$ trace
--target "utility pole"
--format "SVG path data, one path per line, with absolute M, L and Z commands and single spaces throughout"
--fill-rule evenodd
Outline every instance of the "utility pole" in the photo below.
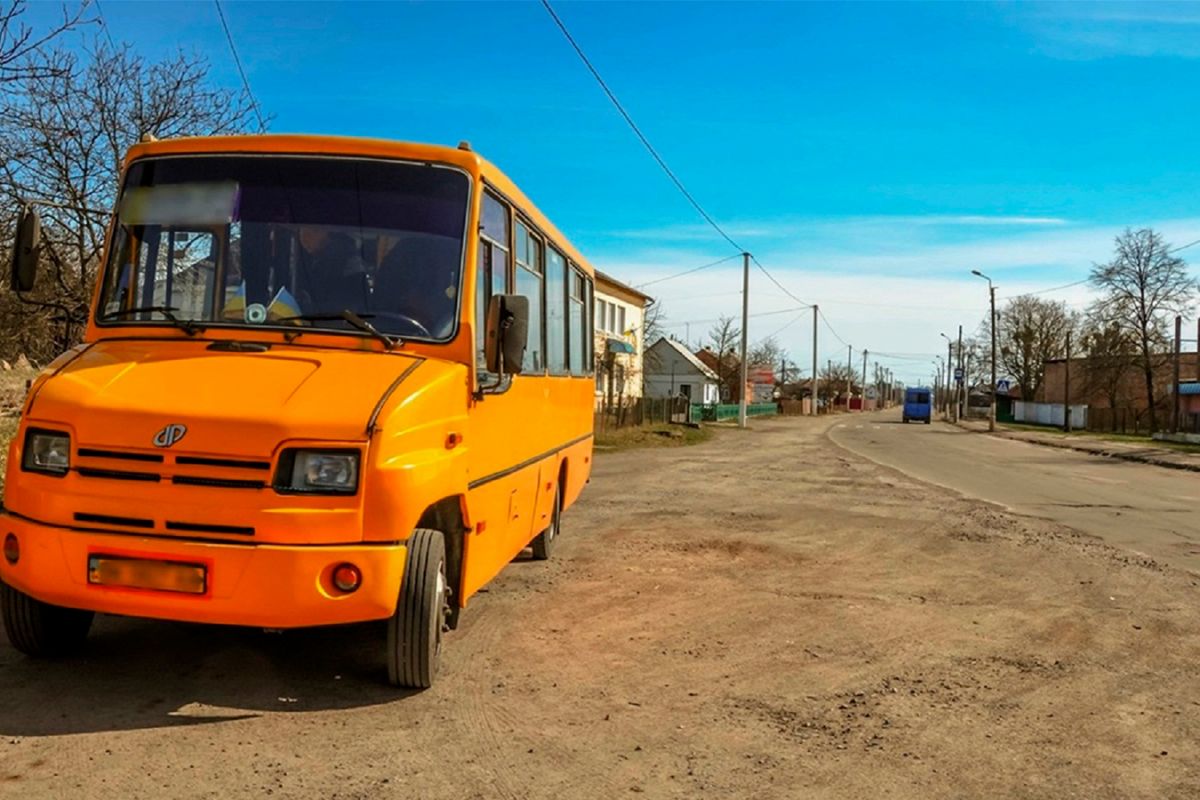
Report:
M 747 424 L 747 408 L 746 387 L 748 376 L 747 351 L 748 345 L 748 297 L 750 256 L 749 252 L 743 252 L 744 267 L 743 284 L 743 301 L 740 357 L 741 361 L 740 367 L 739 410 L 739 427 L 746 428 Z
M 850 409 L 850 399 L 852 395 L 852 379 L 854 371 L 853 362 L 853 355 L 852 346 L 848 345 L 848 352 L 846 388 L 846 407 L 847 413 Z M 1200 358 L 1197 362 L 1200 363 Z
M 1181 365 L 1182 329 L 1182 316 L 1175 316 L 1175 338 L 1173 379 L 1174 381 L 1171 395 L 1173 399 L 1173 404 L 1171 420 L 1171 432 L 1176 434 L 1179 430 L 1180 415 L 1179 390 Z
M 1066 357 L 1064 365 L 1065 371 L 1064 404 L 1064 430 L 1067 434 L 1071 432 L 1070 389 L 1070 371 L 1071 349 L 1071 332 L 1068 330 L 1066 334 Z
M 945 380 L 945 392 L 943 398 L 943 412 L 949 420 L 951 407 L 951 375 L 953 371 L 953 341 L 943 331 L 940 335 L 947 340 L 947 355 L 944 372 Z
M 816 416 L 818 412 L 817 408 L 819 393 L 819 378 L 817 370 L 818 356 L 818 344 L 817 340 L 818 332 L 818 319 L 819 309 L 817 304 L 813 304 L 813 334 L 812 357 L 812 398 L 811 415 Z
M 964 355 L 962 345 L 962 324 L 959 324 L 957 348 L 959 360 L 958 363 L 959 374 L 963 375 L 961 380 L 956 379 L 955 405 L 953 421 L 957 423 L 961 417 L 962 411 L 962 400 L 963 388 L 966 378 L 964 366 Z
M 827 359 L 827 374 L 828 378 L 827 395 L 829 395 L 827 403 L 827 413 L 832 413 L 833 393 L 833 386 L 832 363 L 832 359 Z
M 862 382 L 863 395 L 860 404 L 860 411 L 865 411 L 867 379 L 867 365 L 868 351 L 864 348 L 863 353 Z

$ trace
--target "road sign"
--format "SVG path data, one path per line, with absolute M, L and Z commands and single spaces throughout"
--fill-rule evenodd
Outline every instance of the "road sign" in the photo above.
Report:
M 996 388 L 997 393 L 1005 393 L 1009 392 L 1010 388 L 1010 381 L 1006 379 L 1001 379 L 997 381 Z
M 877 393 L 875 387 L 868 386 L 866 390 L 866 398 L 872 400 L 876 399 Z
M 953 374 L 954 378 L 956 382 L 961 382 L 963 378 L 963 369 L 960 367 L 956 367 Z

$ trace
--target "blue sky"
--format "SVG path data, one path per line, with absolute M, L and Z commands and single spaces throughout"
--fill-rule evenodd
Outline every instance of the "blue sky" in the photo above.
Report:
M 1111 253 L 1112 237 L 1125 226 L 1155 225 L 1178 245 L 1200 238 L 1200 129 L 1192 112 L 1200 98 L 1200 4 L 560 3 L 557 11 L 634 118 L 700 202 L 796 296 L 819 304 L 843 341 L 880 353 L 942 353 L 941 331 L 974 330 L 985 311 L 986 285 L 968 272 L 980 268 L 995 279 L 1000 297 L 1070 283 Z M 378 136 L 453 144 L 464 138 L 508 172 L 598 267 L 636 285 L 715 260 L 734 251 L 697 217 L 637 142 L 538 3 L 273 3 L 225 1 L 224 8 L 252 87 L 276 130 Z M 208 56 L 216 80 L 233 87 L 239 80 L 212 2 L 134 3 L 103 0 L 100 8 L 113 34 L 152 58 L 179 47 Z M 699 339 L 715 316 L 740 313 L 740 267 L 730 263 L 648 288 L 662 301 L 673 331 Z M 751 340 L 774 333 L 802 366 L 811 363 L 811 317 L 798 312 L 754 317 Z M 750 284 L 752 313 L 777 312 L 797 305 L 758 273 Z M 911 382 L 926 377 L 933 366 L 919 356 L 884 361 Z M 846 349 L 822 325 L 819 360 L 846 358 Z M 1049 294 L 1082 309 L 1089 297 L 1085 285 Z M 57 6 L 35 5 L 32 17 L 49 18 Z

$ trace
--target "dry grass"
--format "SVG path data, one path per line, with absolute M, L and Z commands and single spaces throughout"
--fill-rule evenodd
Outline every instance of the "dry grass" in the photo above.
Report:
M 0 370 L 0 499 L 2 499 L 5 473 L 9 443 L 18 426 L 18 412 L 25 396 L 27 382 L 34 377 L 35 372 L 31 370 Z
M 708 440 L 712 434 L 711 430 L 705 426 L 696 427 L 674 424 L 655 424 L 644 426 L 626 428 L 596 433 L 595 446 L 597 451 L 604 452 L 625 450 L 634 448 L 683 446 L 697 444 Z

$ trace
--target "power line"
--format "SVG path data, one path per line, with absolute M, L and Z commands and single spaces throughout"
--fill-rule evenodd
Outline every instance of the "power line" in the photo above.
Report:
M 731 255 L 725 258 L 676 274 L 639 284 L 637 288 L 644 288 L 651 285 L 691 274 L 729 261 L 740 257 L 741 253 Z
M 117 47 L 111 35 L 107 21 L 103 11 L 101 7 L 100 0 L 94 0 L 97 12 L 100 18 L 100 24 L 107 40 L 111 48 L 116 51 Z
M 1089 277 L 1063 285 L 1037 291 L 1021 293 L 1021 295 L 1009 296 L 1007 297 L 1013 297 L 1032 296 L 1045 294 L 1080 285 L 1090 282 L 1091 278 Z M 1200 238 L 1186 244 L 1167 250 L 1168 254 L 1175 253 L 1192 247 L 1200 243 Z
M 261 133 L 266 130 L 266 124 L 257 101 L 253 93 L 236 48 L 233 37 L 224 15 L 220 0 L 214 0 L 218 15 L 229 45 L 232 55 L 246 92 L 259 123 Z
M 824 323 L 829 332 L 845 347 L 850 347 L 849 343 L 842 339 L 834 329 L 822 310 L 818 309 L 818 314 L 820 318 Z
M 780 328 L 756 341 L 754 346 L 756 347 L 766 341 L 776 336 L 799 321 L 805 316 L 805 312 L 808 309 L 804 309 L 795 317 Z
M 724 231 L 718 223 L 706 212 L 662 158 L 636 124 L 575 40 L 548 0 L 542 0 L 542 4 L 571 46 L 617 110 L 636 135 L 639 140 L 681 193 L 693 207 L 718 234 L 741 253 L 745 250 Z
M 1090 278 L 1083 279 L 1059 286 L 1031 292 L 1027 292 L 1017 295 L 1007 297 L 1019 297 L 1041 295 L 1080 285 L 1089 282 Z
M 751 259 L 769 280 L 786 295 L 790 298 L 803 305 L 810 307 L 813 305 L 799 298 L 787 289 L 761 264 L 755 256 L 751 255 Z
M 750 318 L 754 318 L 784 314 L 805 311 L 811 308 L 811 306 L 800 306 L 772 311 L 760 312 L 748 315 Z M 709 318 L 670 322 L 664 323 L 663 327 L 677 327 L 687 325 L 710 323 L 719 322 L 722 318 Z

